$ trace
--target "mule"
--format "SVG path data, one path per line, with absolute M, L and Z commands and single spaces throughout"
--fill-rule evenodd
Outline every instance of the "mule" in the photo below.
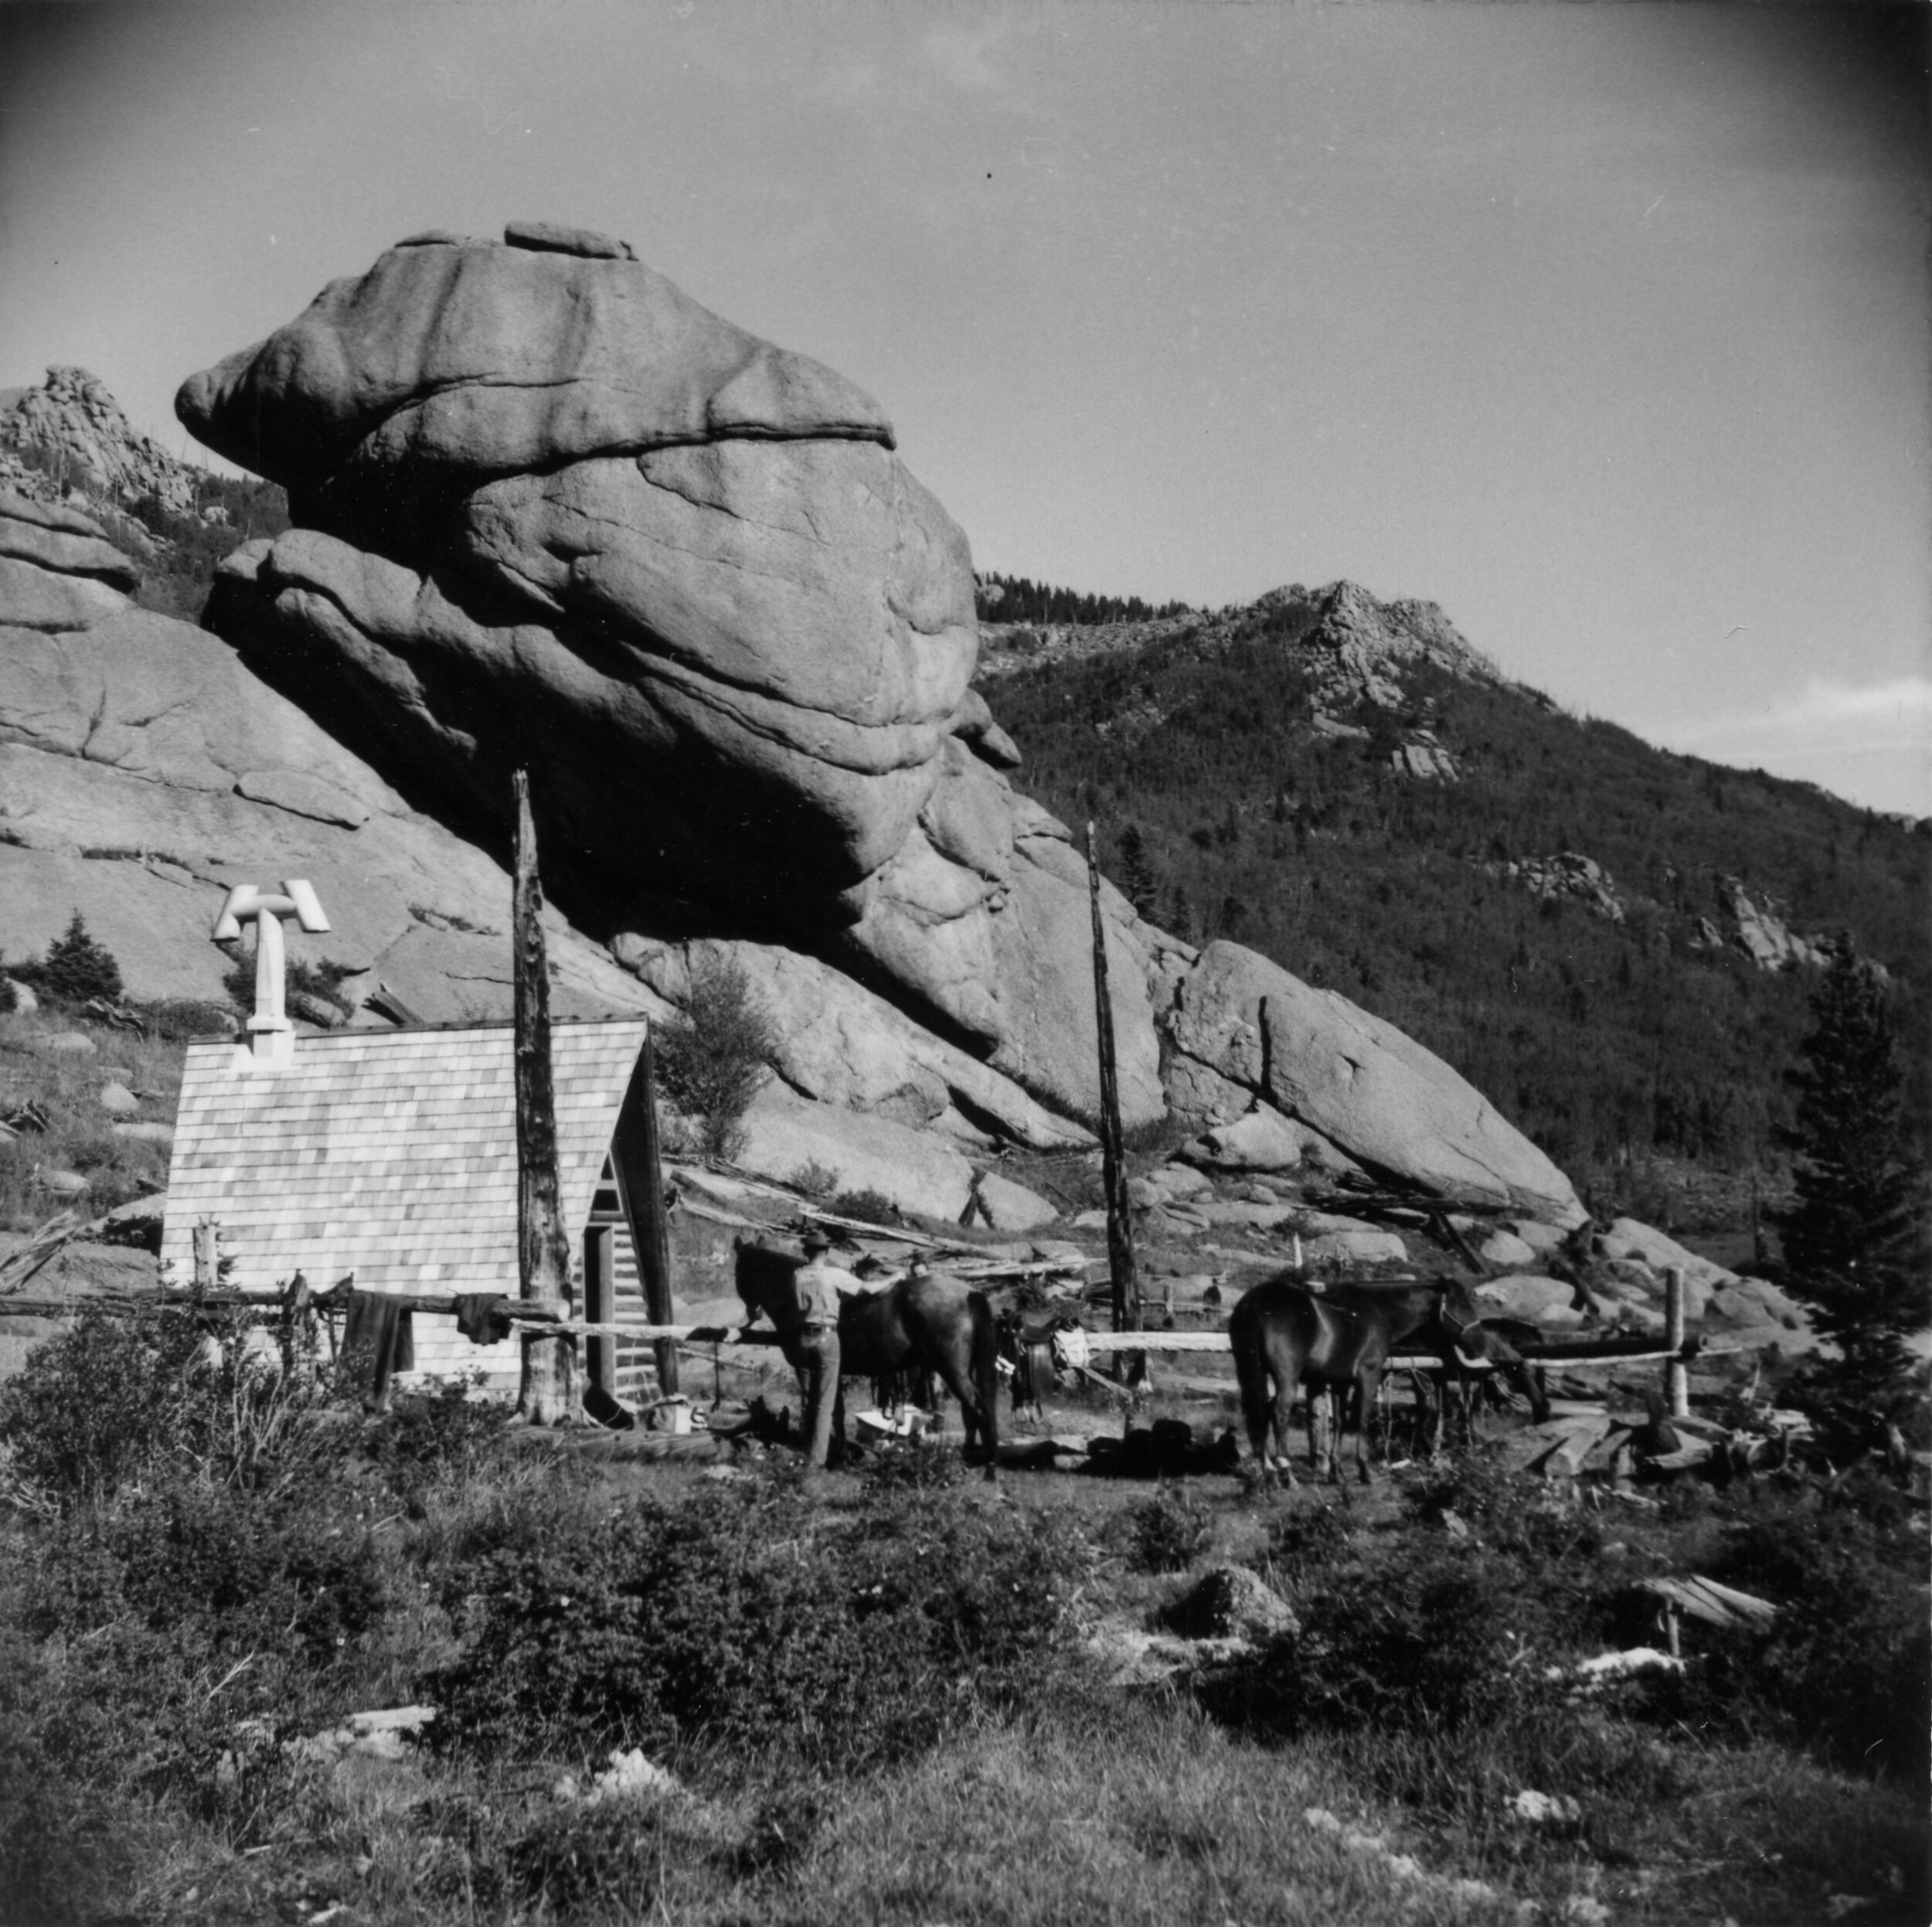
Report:
M 1311 1476 L 1320 1470 L 1321 1455 L 1315 1408 L 1318 1393 L 1331 1390 L 1339 1394 L 1327 1451 L 1327 1476 L 1337 1482 L 1340 1447 L 1352 1405 L 1357 1438 L 1356 1468 L 1362 1484 L 1372 1483 L 1367 1456 L 1367 1420 L 1389 1359 L 1400 1344 L 1428 1350 L 1441 1359 L 1446 1374 L 1459 1374 L 1458 1345 L 1486 1357 L 1495 1353 L 1465 1292 L 1451 1280 L 1401 1289 L 1338 1287 L 1316 1294 L 1291 1273 L 1283 1273 L 1252 1287 L 1238 1302 L 1230 1319 L 1230 1333 L 1247 1428 L 1265 1484 L 1272 1469 L 1268 1448 L 1271 1433 L 1281 1473 L 1291 1489 L 1295 1482 L 1287 1458 L 1287 1428 L 1298 1387 L 1309 1387 L 1308 1434 Z
M 1529 1404 L 1532 1423 L 1542 1425 L 1550 1417 L 1546 1367 L 1525 1357 L 1520 1347 L 1539 1348 L 1549 1333 L 1528 1321 L 1484 1316 L 1479 1327 L 1484 1350 L 1475 1353 L 1473 1343 L 1464 1343 L 1462 1350 L 1486 1357 L 1492 1368 L 1488 1374 L 1473 1374 L 1458 1364 L 1454 1381 L 1467 1438 L 1472 1445 L 1481 1437 L 1477 1418 L 1485 1401 L 1503 1410 L 1510 1401 L 1501 1387 L 1505 1386 Z M 1439 1424 L 1446 1434 L 1450 1381 L 1442 1383 L 1443 1409 Z
M 931 1371 L 960 1402 L 967 1453 L 983 1450 L 988 1479 L 997 1476 L 997 1347 L 994 1315 L 985 1294 L 942 1273 L 910 1275 L 882 1291 L 841 1299 L 838 1324 L 841 1387 L 834 1408 L 832 1445 L 835 1454 L 842 1453 L 845 1436 L 843 1379 L 852 1375 L 875 1379 Z M 735 1284 L 738 1295 L 753 1316 L 763 1312 L 782 1331 L 796 1302 L 793 1276 L 804 1261 L 789 1253 L 742 1238 L 736 1242 Z

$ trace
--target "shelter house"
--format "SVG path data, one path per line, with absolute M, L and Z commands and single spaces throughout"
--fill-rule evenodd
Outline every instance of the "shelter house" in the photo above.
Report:
M 320 1291 L 352 1272 L 358 1289 L 456 1296 L 471 1292 L 519 1295 L 514 1029 L 507 1021 L 295 1034 L 281 1012 L 278 929 L 271 985 L 258 962 L 257 1011 L 243 1043 L 229 1037 L 195 1040 L 186 1053 L 165 1207 L 162 1260 L 182 1283 L 192 1275 L 196 1227 L 213 1221 L 227 1286 L 267 1291 L 284 1285 L 298 1269 Z M 642 1199 L 642 1091 L 638 1071 L 646 1021 L 631 1018 L 553 1022 L 551 1038 L 561 1210 L 572 1238 L 573 1293 L 589 1323 L 646 1324 L 631 1201 Z M 492 1389 L 517 1390 L 522 1341 L 478 1347 L 458 1333 L 453 1315 L 415 1312 L 415 1377 L 484 1372 Z M 626 1397 L 655 1382 L 651 1345 L 618 1336 L 590 1339 L 585 1374 Z

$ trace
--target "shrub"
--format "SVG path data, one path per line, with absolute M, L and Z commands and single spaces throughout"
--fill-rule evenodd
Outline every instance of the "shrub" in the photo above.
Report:
M 1182 1485 L 1164 1482 L 1153 1496 L 1131 1509 L 1125 1518 L 1128 1554 L 1137 1568 L 1154 1574 L 1185 1570 L 1205 1549 L 1212 1534 L 1212 1518 L 1207 1509 Z
M 72 1329 L 36 1349 L 21 1373 L 0 1390 L 0 1442 L 12 1449 L 15 1472 L 51 1493 L 63 1506 L 88 1503 L 110 1496 L 182 1436 L 190 1394 L 189 1367 L 201 1339 L 191 1319 L 175 1316 L 121 1316 L 92 1307 L 84 1309 Z
M 1544 1676 L 1553 1651 L 1568 1645 L 1571 1629 L 1564 1601 L 1546 1598 L 1514 1560 L 1474 1549 L 1425 1554 L 1351 1571 L 1298 1604 L 1302 1626 L 1208 1687 L 1209 1709 L 1233 1724 L 1270 1738 L 1370 1725 L 1388 1732 L 1421 1736 L 1452 1735 L 1490 1721 L 1533 1714 L 1551 1703 L 1559 1689 Z
M 638 1501 L 621 1508 L 594 1537 L 577 1534 L 490 1557 L 453 1581 L 449 1604 L 465 1643 L 459 1657 L 420 1683 L 443 1712 L 434 1730 L 438 1745 L 491 1753 L 544 1745 L 589 1757 L 614 1746 L 667 1747 L 693 1739 L 748 1748 L 781 1734 L 800 1762 L 822 1771 L 855 1770 L 919 1751 L 975 1708 L 1013 1704 L 1070 1636 L 1070 1606 L 1083 1557 L 1077 1543 L 1031 1520 L 928 1491 L 828 1533 L 782 1479 L 680 1507 Z
M 29 980 L 56 1002 L 78 1006 L 97 998 L 117 1003 L 124 995 L 121 974 L 114 957 L 88 934 L 80 912 L 77 909 L 63 936 L 50 945 L 44 958 L 32 967 Z
M 313 1323 L 285 1338 L 281 1370 L 271 1369 L 248 1349 L 249 1315 L 155 1310 L 128 1316 L 90 1306 L 68 1332 L 36 1349 L 21 1373 L 0 1390 L 0 1443 L 12 1448 L 14 1472 L 64 1509 L 100 1503 L 165 1463 L 175 1477 L 195 1483 L 269 1487 L 318 1472 L 340 1459 L 354 1435 L 323 1422 L 331 1380 L 316 1360 Z
M 1835 1496 L 1816 1510 L 1775 1497 L 1761 1500 L 1713 1569 L 1716 1577 L 1770 1599 L 1780 1609 L 1767 1628 L 1740 1631 L 1720 1639 L 1685 1681 L 1670 1710 L 1692 1723 L 1807 1745 L 1840 1765 L 1922 1784 L 1931 1765 L 1923 1713 L 1932 1692 L 1932 1649 L 1920 1588 L 1923 1547 L 1904 1518 L 1886 1518 L 1887 1508 L 1856 1493 Z
M 42 1636 L 91 1634 L 131 1615 L 135 1623 L 219 1660 L 264 1650 L 323 1662 L 380 1622 L 386 1600 L 371 1537 L 352 1520 L 341 1493 L 308 1493 L 270 1499 L 250 1492 L 175 1489 L 140 1500 L 113 1517 L 80 1519 L 53 1531 L 29 1584 L 24 1619 L 29 1629 Z
M 741 1121 L 762 1081 L 777 1041 L 769 1015 L 756 997 L 743 969 L 726 960 L 708 958 L 693 965 L 684 1011 L 659 1027 L 655 1036 L 655 1067 L 663 1093 L 677 1108 L 696 1122 L 700 1148 L 709 1156 L 729 1159 L 742 1145 Z
M 876 1190 L 866 1189 L 838 1193 L 832 1200 L 832 1207 L 838 1214 L 869 1223 L 892 1224 L 903 1222 L 903 1215 L 891 1200 Z

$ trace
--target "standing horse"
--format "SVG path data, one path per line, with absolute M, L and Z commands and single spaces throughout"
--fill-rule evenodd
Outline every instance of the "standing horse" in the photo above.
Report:
M 1230 1333 L 1248 1435 L 1265 1483 L 1270 1470 L 1268 1444 L 1271 1431 L 1281 1472 L 1290 1488 L 1295 1482 L 1287 1461 L 1287 1426 L 1298 1385 L 1306 1381 L 1310 1394 L 1308 1430 L 1311 1476 L 1321 1464 L 1314 1404 L 1319 1391 L 1332 1388 L 1342 1394 L 1327 1457 L 1329 1479 L 1338 1479 L 1338 1450 L 1352 1393 L 1357 1436 L 1356 1467 L 1362 1483 L 1372 1483 L 1367 1459 L 1367 1419 L 1388 1360 L 1397 1344 L 1412 1343 L 1438 1355 L 1449 1373 L 1458 1370 L 1458 1345 L 1487 1356 L 1492 1347 L 1467 1294 L 1451 1280 L 1403 1289 L 1338 1287 L 1320 1293 L 1310 1292 L 1292 1274 L 1282 1274 L 1258 1284 L 1243 1295 L 1230 1318 Z
M 883 1291 L 841 1299 L 838 1325 L 841 1388 L 834 1410 L 833 1450 L 842 1450 L 845 1424 L 842 1380 L 849 1375 L 875 1377 L 924 1371 L 935 1372 L 961 1404 L 968 1453 L 981 1442 L 989 1481 L 997 1472 L 997 1347 L 993 1312 L 985 1294 L 943 1273 L 908 1276 Z M 795 1299 L 793 1276 L 804 1261 L 788 1253 L 741 1239 L 735 1243 L 736 1293 L 754 1316 L 761 1311 L 782 1329 Z

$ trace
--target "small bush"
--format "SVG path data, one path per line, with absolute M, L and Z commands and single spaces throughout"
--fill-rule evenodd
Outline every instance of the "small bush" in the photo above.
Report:
M 833 1169 L 812 1160 L 792 1171 L 787 1181 L 792 1187 L 809 1200 L 818 1200 L 830 1197 L 836 1190 L 838 1174 Z
M 1206 1549 L 1212 1534 L 1213 1521 L 1208 1510 L 1182 1486 L 1164 1483 L 1153 1496 L 1131 1509 L 1125 1520 L 1128 1554 L 1138 1568 L 1153 1574 L 1184 1570 Z
M 700 1148 L 707 1155 L 728 1159 L 742 1145 L 741 1120 L 761 1083 L 778 1041 L 768 1013 L 755 996 L 744 969 L 728 960 L 706 959 L 693 966 L 683 1013 L 658 1027 L 655 1038 L 656 1072 L 664 1095 L 676 1108 L 696 1122 Z
M 187 1422 L 190 1364 L 201 1336 L 188 1318 L 172 1316 L 122 1316 L 89 1307 L 70 1330 L 36 1348 L 22 1371 L 0 1390 L 0 1442 L 12 1449 L 15 1471 L 67 1506 L 97 1502 L 111 1496 L 181 1439 Z
M 867 1189 L 840 1192 L 833 1198 L 831 1208 L 840 1215 L 873 1224 L 894 1224 L 903 1222 L 903 1215 L 891 1200 L 875 1190 Z

